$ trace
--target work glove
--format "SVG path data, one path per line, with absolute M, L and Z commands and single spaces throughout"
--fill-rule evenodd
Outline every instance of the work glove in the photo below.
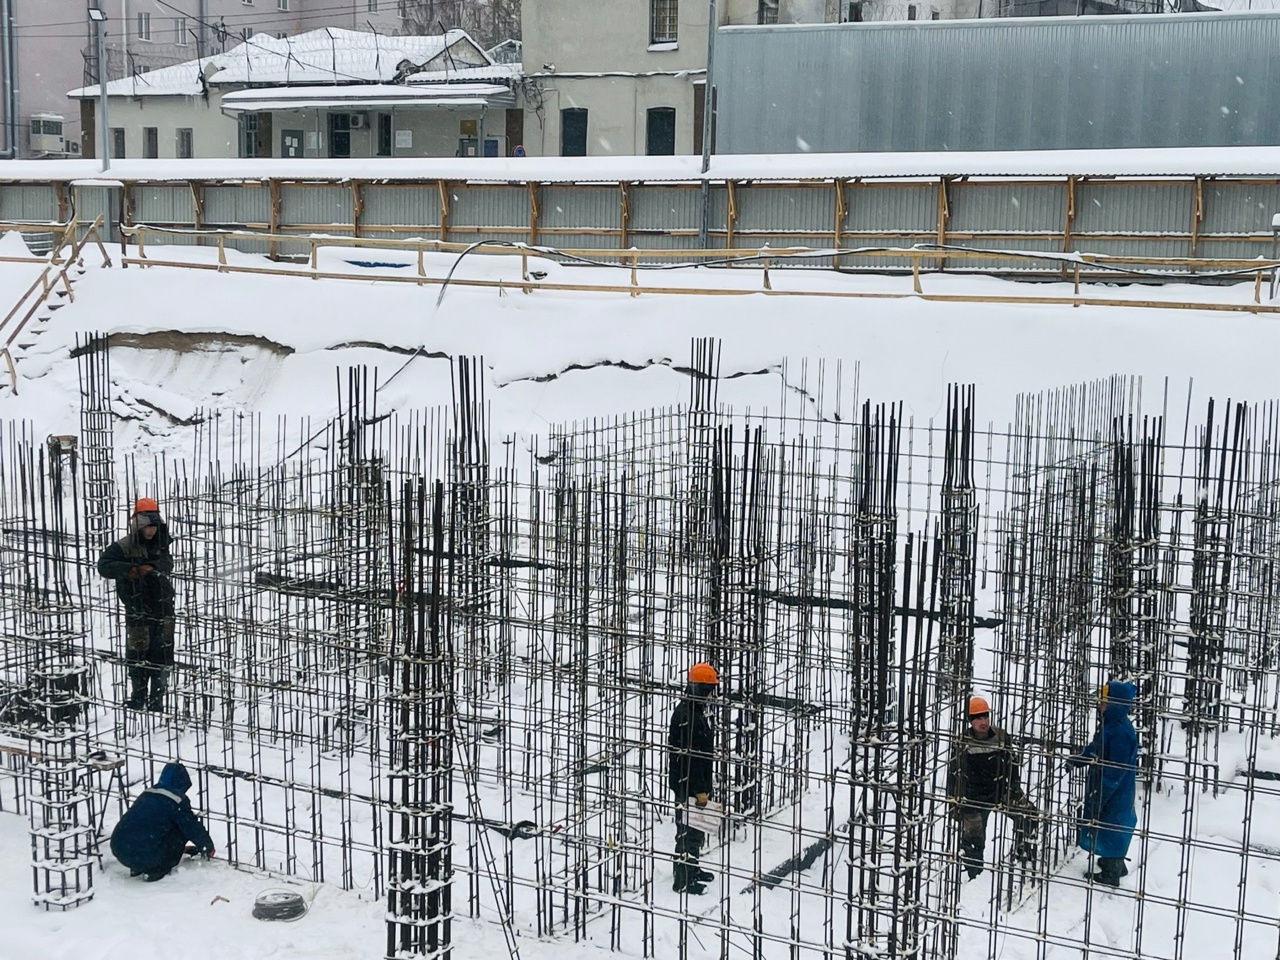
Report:
M 703 807 L 707 806 L 709 798 L 707 793 L 697 793 L 695 796 L 695 802 L 698 807 Z

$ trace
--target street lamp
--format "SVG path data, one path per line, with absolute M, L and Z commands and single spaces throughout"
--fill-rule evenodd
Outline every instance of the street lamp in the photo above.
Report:
M 87 11 L 96 34 L 99 95 L 98 121 L 99 133 L 99 150 L 104 174 L 110 166 L 109 146 L 108 106 L 105 47 L 105 23 L 107 19 L 105 12 L 101 8 L 91 7 Z

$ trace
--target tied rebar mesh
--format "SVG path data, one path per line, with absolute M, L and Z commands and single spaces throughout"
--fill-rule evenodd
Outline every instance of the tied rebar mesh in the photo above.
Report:
M 13 427 L 0 454 L 3 614 L 0 806 L 67 817 L 46 834 L 72 841 L 49 851 L 58 887 L 77 897 L 79 825 L 108 795 L 85 751 L 120 752 L 130 793 L 172 758 L 193 770 L 192 800 L 231 862 L 368 892 L 387 903 L 387 957 L 458 955 L 458 916 L 502 924 L 509 955 L 521 936 L 555 935 L 649 956 L 958 956 L 1021 947 L 1184 960 L 1197 924 L 1221 923 L 1233 957 L 1255 956 L 1275 923 L 1249 891 L 1280 857 L 1257 826 L 1280 797 L 1267 743 L 1277 732 L 1278 462 L 1276 405 L 1188 405 L 1175 425 L 1168 399 L 1148 414 L 1138 381 L 1123 377 L 1019 398 L 1010 424 L 983 424 L 973 387 L 954 386 L 938 422 L 905 419 L 900 406 L 867 402 L 838 366 L 791 362 L 759 373 L 779 383 L 778 406 L 737 412 L 722 400 L 735 387 L 718 341 L 693 343 L 687 404 L 552 426 L 544 437 L 491 437 L 482 361 L 454 359 L 452 408 L 384 414 L 365 371 L 339 375 L 335 418 L 316 424 L 205 410 L 194 419 L 190 457 L 110 455 L 107 379 L 106 347 L 83 348 L 83 435 L 49 444 Z M 79 670 L 90 662 L 121 663 L 118 602 L 92 569 L 104 532 L 80 517 L 124 518 L 138 493 L 158 498 L 174 537 L 179 642 L 170 700 L 161 714 L 121 711 L 123 674 Z M 1063 762 L 1094 734 L 1098 687 L 1115 678 L 1139 684 L 1134 716 L 1143 750 L 1138 825 L 1129 863 L 1134 919 L 1119 934 L 1102 914 L 1074 840 L 1084 781 Z M 983 877 L 962 884 L 946 769 L 971 693 L 990 699 L 994 721 L 1015 739 L 1038 842 L 1032 859 L 1014 859 L 1009 819 L 992 815 Z M 695 661 L 718 668 L 713 797 L 727 809 L 700 862 L 714 877 L 702 898 L 671 890 L 674 798 L 667 783 L 667 723 Z M 1240 831 L 1208 839 L 1199 830 L 1207 813 Z M 1197 884 L 1208 864 L 1233 883 Z M 56 497 L 50 457 L 57 451 L 64 487 Z M 101 450 L 90 490 L 88 448 Z M 37 769 L 35 754 L 67 762 Z

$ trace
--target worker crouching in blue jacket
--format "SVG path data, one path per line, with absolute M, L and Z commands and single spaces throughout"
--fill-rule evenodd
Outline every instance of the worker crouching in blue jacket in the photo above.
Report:
M 181 763 L 167 763 L 155 786 L 144 791 L 126 812 L 112 833 L 110 844 L 112 853 L 121 864 L 130 869 L 130 876 L 142 876 L 150 883 L 163 878 L 179 863 L 189 841 L 194 844 L 197 853 L 210 857 L 214 855 L 214 846 L 208 832 L 193 812 L 186 793 L 192 783 L 186 768 Z
M 1089 875 L 1095 882 L 1112 887 L 1119 886 L 1120 878 L 1127 875 L 1125 860 L 1137 820 L 1135 805 L 1138 750 L 1137 735 L 1128 714 L 1137 696 L 1137 686 L 1127 682 L 1111 681 L 1102 687 L 1099 709 L 1101 724 L 1091 743 L 1067 762 L 1072 767 L 1087 766 L 1085 796 L 1079 819 L 1077 842 L 1079 846 L 1097 857 L 1098 872 Z

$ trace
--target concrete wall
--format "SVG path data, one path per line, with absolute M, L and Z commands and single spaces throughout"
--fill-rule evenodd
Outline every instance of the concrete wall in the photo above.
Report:
M 695 80 L 701 80 L 700 76 L 686 78 L 662 76 L 624 78 L 610 77 L 557 80 L 543 88 L 540 109 L 535 110 L 527 102 L 525 112 L 525 146 L 530 156 L 560 156 L 561 109 L 584 106 L 588 111 L 587 152 L 592 156 L 645 154 L 647 110 L 656 107 L 674 107 L 676 111 L 676 154 L 688 154 L 694 151 Z
M 108 126 L 125 130 L 127 158 L 144 157 L 144 129 L 156 127 L 160 159 L 177 157 L 177 129 L 192 128 L 194 152 L 196 158 L 233 158 L 239 156 L 239 122 L 219 110 L 220 97 L 214 95 L 207 104 L 199 97 L 110 98 Z M 462 119 L 480 120 L 480 108 L 435 109 L 425 110 L 402 107 L 394 110 L 369 109 L 370 125 L 365 129 L 351 131 L 351 157 L 356 158 L 376 157 L 378 113 L 391 113 L 393 118 L 393 157 L 454 157 L 457 153 Z M 304 157 L 328 157 L 328 110 L 273 111 L 271 138 L 271 156 L 281 156 L 281 131 L 288 129 L 303 131 Z M 485 120 L 486 136 L 501 136 L 505 131 L 505 111 L 489 110 Z M 396 128 L 412 132 L 412 147 L 394 149 L 394 135 Z M 88 101 L 90 112 L 96 112 L 97 101 Z
M 195 157 L 238 157 L 238 129 L 236 121 L 221 115 L 214 97 L 207 105 L 200 97 L 151 97 L 134 99 L 111 97 L 108 109 L 109 127 L 124 129 L 127 158 L 142 158 L 144 154 L 144 128 L 157 127 L 159 158 L 175 158 L 177 154 L 177 129 L 192 128 Z M 97 101 L 88 101 L 96 118 Z

